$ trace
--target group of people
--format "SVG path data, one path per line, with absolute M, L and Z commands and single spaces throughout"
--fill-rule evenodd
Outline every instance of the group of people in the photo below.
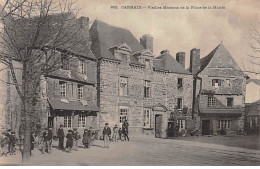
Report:
M 78 133 L 77 128 L 73 128 L 73 130 L 68 130 L 68 132 L 66 136 L 66 145 L 64 148 L 64 142 L 65 134 L 63 129 L 63 125 L 61 125 L 59 129 L 57 134 L 59 139 L 59 148 L 60 150 L 64 150 L 70 153 L 73 150 L 77 151 L 78 149 L 79 141 L 81 138 L 80 134 Z M 97 133 L 96 131 L 92 131 L 92 127 L 88 128 L 90 129 L 84 129 L 84 133 L 82 139 L 82 144 L 83 144 L 85 149 L 90 147 L 91 144 L 94 140 Z
M 127 139 L 129 142 L 128 132 L 128 128 L 129 124 L 128 123 L 126 119 L 122 125 L 122 128 L 118 127 L 116 123 L 114 127 L 113 128 L 113 134 L 111 139 L 111 135 L 112 133 L 108 123 L 105 123 L 105 126 L 103 130 L 104 142 L 104 147 L 107 148 L 109 147 L 108 144 L 110 140 L 113 141 L 117 142 L 118 140 L 118 139 L 122 141 L 126 141 Z
M 9 152 L 10 155 L 14 155 L 16 151 L 15 147 L 17 140 L 16 135 L 15 137 L 15 132 L 10 129 L 6 130 L 8 131 L 3 131 L 0 136 L 0 156 L 7 156 Z

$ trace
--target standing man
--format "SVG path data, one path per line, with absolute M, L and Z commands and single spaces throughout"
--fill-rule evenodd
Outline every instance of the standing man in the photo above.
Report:
M 47 149 L 48 153 L 51 153 L 52 147 L 52 141 L 53 137 L 52 128 L 49 128 L 47 136 Z
M 108 144 L 111 133 L 111 129 L 108 127 L 108 123 L 105 123 L 105 126 L 103 130 L 104 144 L 104 148 L 108 148 L 109 147 Z
M 73 128 L 73 149 L 76 151 L 78 151 L 78 141 L 80 138 L 80 136 L 77 130 L 77 128 Z
M 128 124 L 127 120 L 125 120 L 122 126 L 122 131 L 124 135 L 124 139 L 126 142 L 126 138 L 129 142 L 128 132 L 128 128 L 129 124 Z
M 116 123 L 113 129 L 113 141 L 117 141 L 118 129 L 117 125 Z
M 63 125 L 60 125 L 60 129 L 59 127 L 58 132 L 57 134 L 59 139 L 59 149 L 64 150 L 64 141 L 65 133 L 64 135 Z

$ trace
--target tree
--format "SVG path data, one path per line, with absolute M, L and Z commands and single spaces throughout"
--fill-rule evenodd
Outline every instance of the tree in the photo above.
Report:
M 87 33 L 86 37 L 79 33 L 84 31 L 84 26 L 81 24 L 84 23 L 84 18 L 77 19 L 77 14 L 79 10 L 76 7 L 76 1 L 35 0 L 26 1 L 15 0 L 18 5 L 8 8 L 9 11 L 2 20 L 1 41 L 0 61 L 9 66 L 12 76 L 12 78 L 18 94 L 22 101 L 22 111 L 25 128 L 24 135 L 24 143 L 22 153 L 23 161 L 27 161 L 30 156 L 30 137 L 32 125 L 32 121 L 35 117 L 35 106 L 37 102 L 37 97 L 39 93 L 41 75 L 47 75 L 60 69 L 64 62 L 74 58 L 72 56 L 84 54 L 84 50 L 88 49 L 88 45 L 89 38 Z M 15 70 L 13 63 L 15 60 L 22 64 L 22 82 L 19 84 Z

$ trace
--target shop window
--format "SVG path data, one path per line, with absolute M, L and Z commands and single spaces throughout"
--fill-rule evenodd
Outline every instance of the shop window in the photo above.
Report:
M 72 126 L 72 117 L 67 115 L 68 116 L 64 116 L 64 127 L 67 128 L 71 128 Z
M 146 128 L 150 128 L 151 126 L 151 110 L 149 109 L 144 109 L 144 127 Z
M 122 96 L 127 96 L 128 94 L 128 78 L 124 77 L 120 77 L 119 82 L 119 95 Z
M 216 102 L 216 98 L 211 96 L 208 96 L 208 107 L 215 107 Z
M 151 90 L 150 81 L 146 81 L 145 79 L 144 90 L 144 97 L 146 98 L 150 98 L 151 96 Z
M 231 120 L 219 120 L 218 123 L 218 129 L 230 129 L 231 124 Z
M 81 113 L 78 117 L 78 127 L 86 127 L 86 115 L 82 114 Z

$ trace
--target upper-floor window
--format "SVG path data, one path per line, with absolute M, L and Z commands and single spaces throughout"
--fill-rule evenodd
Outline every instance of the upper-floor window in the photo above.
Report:
M 212 82 L 212 86 L 216 87 L 217 89 L 220 85 L 221 87 L 221 79 L 213 79 Z
M 149 109 L 144 109 L 144 127 L 149 128 L 151 127 L 151 110 Z
M 216 102 L 216 98 L 211 96 L 209 96 L 208 99 L 208 107 L 215 107 Z
M 226 82 L 227 86 L 231 86 L 230 79 L 226 79 Z
M 121 58 L 121 63 L 125 65 L 127 64 L 127 58 L 128 60 L 127 55 L 127 54 L 122 53 L 120 54 Z
M 177 108 L 178 110 L 182 110 L 183 108 L 183 99 L 182 98 L 178 98 L 177 101 Z
M 67 97 L 66 96 L 66 82 L 59 81 L 61 82 L 59 82 L 60 90 L 60 96 L 63 98 Z
M 77 86 L 78 94 L 78 99 L 81 100 L 83 99 L 83 85 L 78 84 Z
M 183 79 L 182 78 L 178 78 L 178 84 L 177 85 L 178 89 L 182 89 L 183 87 Z
M 85 72 L 84 60 L 79 59 L 78 62 L 79 66 L 78 64 L 79 72 L 83 74 L 85 73 L 84 70 Z
M 146 68 L 150 68 L 150 60 L 149 59 L 145 59 L 145 62 Z
M 119 95 L 122 96 L 127 96 L 128 94 L 128 78 L 126 77 L 120 77 L 119 82 Z
M 144 87 L 144 97 L 147 98 L 151 97 L 151 90 L 150 81 L 145 80 Z
M 233 98 L 227 98 L 227 107 L 229 108 L 233 108 Z
M 67 70 L 69 69 L 69 56 L 64 54 L 62 54 L 61 57 L 61 68 Z

